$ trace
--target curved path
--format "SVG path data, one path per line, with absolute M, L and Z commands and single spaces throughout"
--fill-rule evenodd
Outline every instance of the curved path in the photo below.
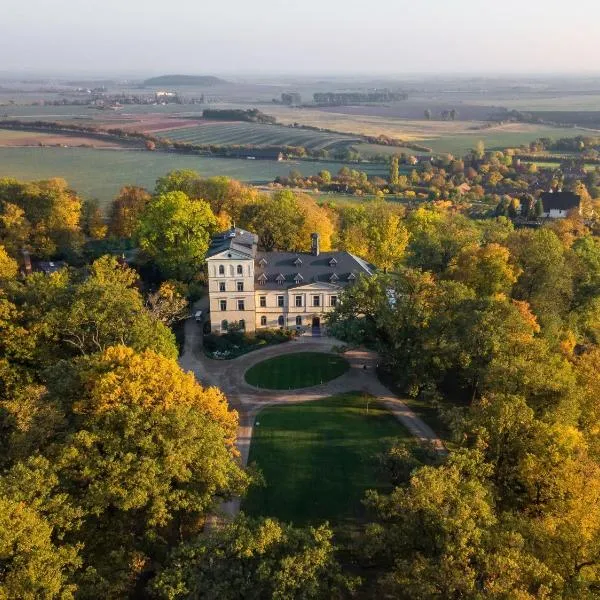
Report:
M 246 383 L 244 377 L 245 372 L 254 365 L 268 358 L 296 352 L 331 352 L 343 343 L 332 338 L 303 336 L 282 344 L 254 351 L 232 360 L 213 360 L 205 356 L 201 346 L 202 336 L 201 327 L 192 318 L 185 322 L 185 338 L 184 351 L 178 362 L 184 370 L 193 372 L 204 385 L 217 386 L 224 392 L 230 404 L 239 414 L 239 427 L 237 443 L 242 464 L 247 465 L 251 439 L 255 420 L 260 410 L 271 405 L 309 401 L 353 391 L 362 391 L 375 397 L 417 438 L 422 442 L 430 444 L 440 453 L 446 453 L 444 445 L 432 429 L 417 416 L 406 404 L 383 385 L 376 376 L 377 353 L 361 349 L 348 351 L 343 355 L 351 365 L 349 371 L 330 382 L 308 388 L 287 391 L 259 389 Z M 232 501 L 224 507 L 224 512 L 234 515 L 239 509 L 239 501 Z

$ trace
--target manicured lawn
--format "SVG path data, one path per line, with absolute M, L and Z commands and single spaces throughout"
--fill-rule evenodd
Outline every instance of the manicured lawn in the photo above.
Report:
M 250 368 L 245 374 L 245 378 L 248 383 L 260 388 L 284 390 L 308 387 L 324 383 L 338 377 L 346 372 L 349 368 L 349 363 L 342 357 L 331 354 L 311 352 L 298 352 L 266 360 Z
M 365 516 L 361 502 L 367 489 L 388 489 L 379 467 L 378 455 L 386 450 L 397 438 L 412 439 L 406 429 L 386 410 L 372 398 L 360 393 L 351 393 L 311 402 L 267 408 L 258 415 L 250 451 L 249 464 L 256 463 L 266 480 L 266 487 L 252 487 L 241 508 L 249 515 L 273 516 L 285 521 L 299 524 L 316 523 L 327 520 L 336 527 L 351 528 Z M 369 405 L 367 414 L 367 397 Z

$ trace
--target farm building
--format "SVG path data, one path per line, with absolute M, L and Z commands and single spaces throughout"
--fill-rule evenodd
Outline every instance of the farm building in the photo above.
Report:
M 542 193 L 541 198 L 543 209 L 543 216 L 547 218 L 564 218 L 570 213 L 574 211 L 581 213 L 581 200 L 579 196 L 573 192 L 553 191 Z

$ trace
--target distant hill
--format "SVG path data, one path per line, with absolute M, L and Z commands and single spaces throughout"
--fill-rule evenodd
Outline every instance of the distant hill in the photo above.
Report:
M 207 86 L 211 86 L 219 84 L 225 84 L 229 82 L 214 76 L 173 75 L 164 75 L 145 80 L 143 85 L 150 86 L 179 86 L 184 85 Z

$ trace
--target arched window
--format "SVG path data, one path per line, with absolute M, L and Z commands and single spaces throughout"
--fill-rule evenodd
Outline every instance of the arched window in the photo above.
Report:
M 300 316 L 296 316 L 296 324 L 297 326 L 301 326 L 302 324 L 302 317 Z
M 227 332 L 228 328 L 228 322 L 227 320 L 223 320 L 221 323 L 221 331 L 223 332 Z
M 237 274 L 239 275 L 243 275 L 243 266 L 241 265 L 237 265 Z
M 260 319 L 261 326 L 266 326 L 267 324 L 267 317 L 265 316 L 261 316 L 261 321 Z
M 283 327 L 285 323 L 285 321 L 284 316 L 279 316 L 278 321 L 279 326 Z
M 223 265 L 219 265 L 219 275 L 225 275 L 225 266 Z
M 240 319 L 239 322 L 239 326 L 240 330 L 244 331 L 245 329 L 245 321 L 244 319 Z

